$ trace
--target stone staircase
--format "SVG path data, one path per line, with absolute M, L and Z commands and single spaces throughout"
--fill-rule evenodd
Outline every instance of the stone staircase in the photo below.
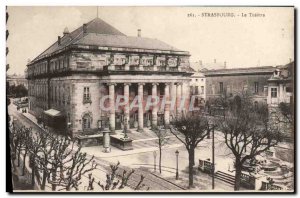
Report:
M 235 181 L 235 177 L 232 175 L 225 173 L 221 171 L 217 171 L 215 174 L 215 178 L 220 180 L 231 185 L 234 185 Z

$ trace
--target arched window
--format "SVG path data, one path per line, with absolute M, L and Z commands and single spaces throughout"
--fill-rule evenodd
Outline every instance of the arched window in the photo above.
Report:
M 90 129 L 91 127 L 92 122 L 92 118 L 90 114 L 84 114 L 84 116 L 82 118 L 82 124 L 83 130 Z

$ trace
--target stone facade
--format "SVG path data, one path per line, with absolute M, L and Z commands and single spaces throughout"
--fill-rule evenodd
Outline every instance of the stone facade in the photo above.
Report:
M 178 114 L 177 106 L 172 109 L 169 104 L 163 109 L 159 109 L 158 105 L 147 109 L 146 104 L 147 98 L 154 95 L 170 99 L 175 97 L 176 104 L 178 104 L 182 96 L 189 96 L 189 78 L 192 74 L 189 65 L 189 52 L 178 50 L 156 40 L 150 42 L 146 39 L 135 37 L 128 37 L 124 35 L 113 35 L 117 33 L 111 26 L 111 35 L 101 35 L 101 27 L 98 34 L 89 31 L 90 24 L 95 24 L 99 28 L 104 22 L 99 19 L 96 19 L 59 39 L 55 45 L 51 47 L 27 65 L 27 74 L 29 82 L 29 112 L 43 119 L 44 112 L 49 109 L 58 110 L 65 123 L 62 132 L 74 136 L 96 132 L 102 127 L 109 126 L 112 132 L 123 129 L 125 124 L 132 130 L 143 131 L 143 127 L 150 127 L 169 123 L 172 115 Z M 100 108 L 100 102 L 105 96 L 109 96 L 104 104 L 114 106 L 119 95 L 128 96 L 129 102 L 119 109 L 104 110 Z M 136 108 L 128 109 L 130 103 L 137 97 L 142 98 L 143 105 Z M 126 43 L 116 47 L 114 40 L 106 40 L 103 45 L 97 43 L 99 39 L 115 39 Z M 77 41 L 71 42 L 79 38 L 75 34 L 81 35 L 79 30 L 83 31 L 83 37 Z M 96 45 L 90 45 L 90 35 Z M 144 49 L 133 47 L 143 45 Z M 107 46 L 111 42 L 113 46 Z

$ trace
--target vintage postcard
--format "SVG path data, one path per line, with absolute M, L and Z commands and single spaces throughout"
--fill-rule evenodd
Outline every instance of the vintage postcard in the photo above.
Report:
M 294 95 L 295 83 L 294 7 L 179 7 L 109 7 L 101 6 L 79 7 L 52 7 L 8 6 L 6 10 L 6 47 L 7 145 L 7 191 L 23 193 L 30 192 L 141 193 L 163 192 L 172 193 L 214 193 L 218 192 L 245 193 L 294 193 L 295 167 Z

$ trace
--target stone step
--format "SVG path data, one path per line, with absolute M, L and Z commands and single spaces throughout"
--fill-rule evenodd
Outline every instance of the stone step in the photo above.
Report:
M 215 178 L 225 182 L 229 184 L 234 185 L 235 183 L 235 177 L 229 174 L 219 171 L 218 170 L 215 174 Z

